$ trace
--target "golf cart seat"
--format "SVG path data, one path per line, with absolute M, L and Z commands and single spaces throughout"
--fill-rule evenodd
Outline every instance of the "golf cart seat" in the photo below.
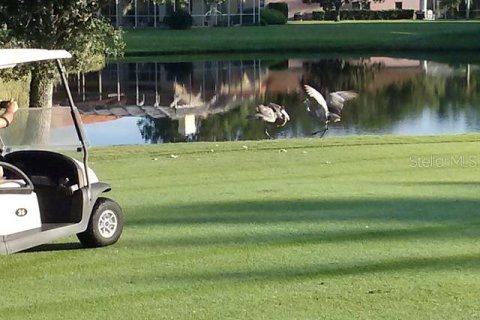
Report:
M 29 150 L 31 151 L 17 151 L 6 155 L 5 160 L 9 163 L 18 167 L 31 179 L 34 184 L 41 185 L 51 185 L 66 184 L 71 185 L 79 183 L 79 169 L 77 163 L 69 158 L 60 154 L 48 151 Z
M 1 189 L 20 188 L 26 186 L 26 184 L 24 180 L 18 179 L 10 180 L 0 179 L 0 189 Z
M 80 221 L 82 216 L 82 194 L 78 192 L 80 179 L 80 169 L 77 162 L 68 157 L 58 153 L 48 151 L 30 150 L 12 152 L 5 156 L 5 161 L 17 167 L 24 172 L 31 181 L 38 199 L 42 221 L 42 223 L 76 223 Z
M 5 179 L 2 177 L 0 177 L 0 189 L 20 188 L 21 187 L 26 186 L 26 182 L 24 180 L 20 179 Z M 4 160 L 3 156 L 0 156 L 0 162 L 1 162 L 5 161 Z M 0 164 L 0 168 L 1 166 L 3 170 L 3 167 L 1 163 Z
M 0 156 L 0 166 L 2 170 L 4 176 L 0 176 L 0 194 L 10 193 L 15 194 L 28 194 L 33 191 L 33 187 L 27 176 L 23 173 L 19 172 L 17 168 L 4 160 L 4 158 Z

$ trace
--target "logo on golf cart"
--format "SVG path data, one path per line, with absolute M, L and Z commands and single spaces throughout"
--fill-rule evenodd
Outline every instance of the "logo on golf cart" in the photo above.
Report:
M 28 212 L 27 209 L 23 208 L 18 208 L 20 209 L 17 209 L 15 213 L 18 217 L 22 217 L 26 215 L 27 215 Z

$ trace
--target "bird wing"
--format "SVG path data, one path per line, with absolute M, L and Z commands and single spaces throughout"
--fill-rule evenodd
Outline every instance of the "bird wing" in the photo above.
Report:
M 336 91 L 338 92 L 333 92 L 329 94 L 328 99 L 328 104 L 330 111 L 339 115 L 341 114 L 345 102 L 358 96 L 358 94 L 352 91 Z
M 288 114 L 285 109 L 282 109 L 281 111 L 281 115 L 278 119 L 282 120 L 282 123 L 278 125 L 282 127 L 286 125 L 286 123 L 290 120 L 290 116 Z
M 319 105 L 324 109 L 326 115 L 327 114 L 329 113 L 327 105 L 327 103 L 322 95 L 322 94 L 312 87 L 308 85 L 304 85 L 306 92 L 309 96 L 316 100 Z
M 273 111 L 276 118 L 275 122 L 278 123 L 278 121 L 282 121 L 282 123 L 278 125 L 284 127 L 285 125 L 290 119 L 290 117 L 286 111 L 284 106 L 283 106 L 270 102 L 268 105 L 268 109 L 269 107 Z
M 267 106 L 261 105 L 260 104 L 257 108 L 257 112 L 255 116 L 260 119 L 262 119 L 267 122 L 271 122 L 271 123 L 275 122 L 276 118 L 276 117 L 275 113 L 273 109 Z
M 268 107 L 269 107 L 275 111 L 278 112 L 282 112 L 280 111 L 284 110 L 284 107 L 280 105 L 270 102 L 268 105 Z
M 336 91 L 338 92 L 333 92 L 335 93 L 339 96 L 343 98 L 346 101 L 356 98 L 358 95 L 359 94 L 353 91 Z
M 272 109 L 274 112 L 277 118 L 282 118 L 282 112 L 284 109 L 284 107 L 280 105 L 271 102 L 268 104 L 268 108 Z

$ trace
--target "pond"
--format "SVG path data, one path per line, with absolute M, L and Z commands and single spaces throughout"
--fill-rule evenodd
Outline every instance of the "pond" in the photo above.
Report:
M 291 119 L 284 127 L 268 126 L 268 132 L 272 138 L 310 137 L 324 127 L 324 123 L 307 111 L 306 96 L 302 84 L 310 84 L 326 97 L 330 91 L 353 90 L 359 96 L 345 104 L 341 122 L 330 125 L 325 137 L 362 134 L 431 135 L 475 132 L 480 131 L 480 63 L 441 62 L 427 59 L 366 56 L 350 58 L 329 57 L 296 59 L 172 62 L 149 61 L 145 62 L 111 62 L 101 71 L 70 76 L 69 80 L 74 98 L 81 113 L 91 145 L 147 144 L 186 141 L 213 141 L 266 139 L 266 123 L 247 117 L 255 113 L 256 105 L 272 102 L 285 106 Z M 65 104 L 65 98 L 60 89 L 55 94 L 54 103 Z

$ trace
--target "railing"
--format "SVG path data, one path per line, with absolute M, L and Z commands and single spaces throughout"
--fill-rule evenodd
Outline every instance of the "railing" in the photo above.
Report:
M 248 13 L 228 14 L 216 13 L 218 14 L 211 15 L 193 14 L 192 17 L 194 22 L 194 26 L 229 26 L 242 25 L 259 24 L 259 18 L 258 14 Z
M 451 19 L 449 18 L 458 19 L 466 19 L 467 17 L 467 10 L 461 10 L 455 11 L 453 17 L 449 14 L 452 12 L 448 10 L 447 9 L 445 18 Z M 468 14 L 468 18 L 471 19 L 480 19 L 480 10 L 469 10 Z

